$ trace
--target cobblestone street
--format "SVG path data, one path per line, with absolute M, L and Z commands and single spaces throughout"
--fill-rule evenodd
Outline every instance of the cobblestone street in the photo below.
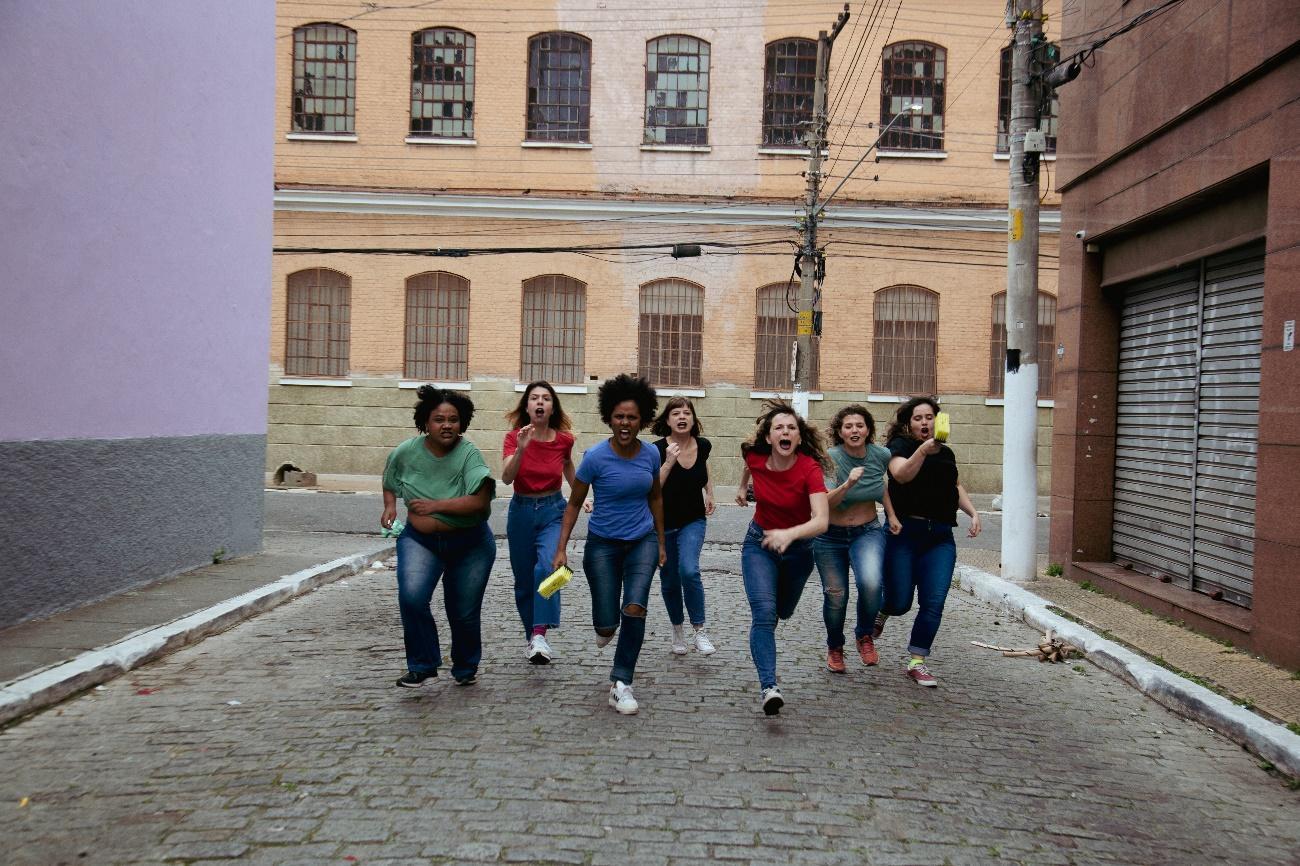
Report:
M 747 646 L 748 613 L 738 575 L 739 550 L 711 544 L 704 563 L 714 657 L 672 656 L 656 581 L 636 684 L 641 714 L 622 718 L 605 705 L 613 646 L 598 650 L 592 641 L 587 590 L 580 576 L 565 594 L 565 627 L 553 634 L 556 663 L 538 668 L 526 664 L 503 546 L 485 602 L 485 659 L 477 686 L 457 688 L 447 674 L 417 691 L 392 686 L 404 668 L 392 570 L 333 584 L 0 733 L 0 831 L 9 864 L 203 862 L 232 858 L 254 863 L 544 862 L 606 864 L 705 862 L 889 864 L 992 863 L 1294 863 L 1300 844 L 1300 795 L 1261 770 L 1251 756 L 1208 730 L 1178 718 L 1086 662 L 1051 666 L 971 647 L 970 640 L 1019 645 L 1035 643 L 1033 631 L 954 591 L 933 657 L 940 689 L 919 689 L 900 673 L 907 628 L 895 619 L 882 637 L 882 665 L 868 670 L 852 655 L 846 676 L 825 672 L 819 588 L 815 574 L 794 619 L 778 629 L 779 677 L 788 705 L 778 718 L 763 717 Z M 439 591 L 434 602 L 446 651 L 448 638 Z

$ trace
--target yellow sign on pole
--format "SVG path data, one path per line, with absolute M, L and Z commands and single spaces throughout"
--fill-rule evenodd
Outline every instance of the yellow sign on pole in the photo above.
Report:
M 1019 241 L 1023 235 L 1023 211 L 1019 208 L 1015 208 L 1010 211 L 1010 218 L 1009 235 L 1011 241 Z
M 802 310 L 798 312 L 797 327 L 797 336 L 809 336 L 813 335 L 813 312 L 810 310 Z

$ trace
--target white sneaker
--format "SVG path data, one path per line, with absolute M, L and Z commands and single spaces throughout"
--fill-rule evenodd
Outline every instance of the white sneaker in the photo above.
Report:
M 688 647 L 685 639 L 683 625 L 673 625 L 672 649 L 672 653 L 678 655 L 685 655 L 688 651 Z
M 534 635 L 531 639 L 529 643 L 527 654 L 528 661 L 532 664 L 537 665 L 542 665 L 549 664 L 552 658 L 552 650 L 544 635 Z
M 639 711 L 639 706 L 633 695 L 632 686 L 619 681 L 611 686 L 608 703 L 620 713 L 626 715 L 635 714 Z
M 762 690 L 762 700 L 761 705 L 764 713 L 769 716 L 777 715 L 784 704 L 783 698 L 778 687 L 774 686 Z
M 712 655 L 716 650 L 716 646 L 711 642 L 703 627 L 696 629 L 694 636 L 694 644 L 696 651 L 704 655 Z

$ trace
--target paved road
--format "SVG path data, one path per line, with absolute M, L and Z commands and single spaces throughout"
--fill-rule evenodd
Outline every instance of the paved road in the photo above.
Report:
M 283 491 L 268 490 L 266 494 L 266 527 L 271 530 L 300 532 L 310 531 L 370 534 L 377 532 L 382 503 L 378 494 L 324 492 L 305 490 Z M 707 540 L 725 543 L 741 540 L 754 508 L 739 508 L 728 500 L 723 500 L 708 526 Z M 1001 549 L 1001 513 L 985 511 L 981 516 L 983 531 L 977 539 L 966 538 L 966 517 L 959 515 L 963 527 L 957 534 L 958 547 L 991 550 Z M 491 523 L 498 536 L 504 536 L 508 500 L 501 498 L 494 503 Z M 1037 548 L 1039 553 L 1047 553 L 1049 518 L 1043 517 L 1037 521 Z M 575 538 L 585 537 L 585 516 L 575 529 Z
M 621 718 L 605 705 L 611 649 L 593 648 L 584 588 L 566 592 L 565 627 L 556 634 L 557 664 L 539 669 L 525 664 L 502 554 L 489 587 L 485 613 L 486 658 L 479 685 L 459 689 L 445 677 L 417 692 L 392 687 L 402 665 L 393 573 L 385 570 L 330 586 L 0 733 L 0 831 L 9 864 L 210 862 L 235 857 L 252 864 L 489 862 L 630 863 L 896 864 L 1293 863 L 1300 846 L 1300 792 L 1288 790 L 1233 744 L 1171 714 L 1096 668 L 1012 660 L 968 646 L 972 639 L 1025 645 L 1034 635 L 961 594 L 953 595 L 936 648 L 937 691 L 917 688 L 899 672 L 906 631 L 894 620 L 882 640 L 884 665 L 837 676 L 824 672 L 818 593 L 812 591 L 779 634 L 780 678 L 790 704 L 777 719 L 761 715 L 745 641 L 747 617 L 733 550 L 714 549 L 705 556 L 712 630 L 721 650 L 711 657 L 669 655 L 663 606 L 652 599 L 647 642 L 636 681 L 641 715 Z

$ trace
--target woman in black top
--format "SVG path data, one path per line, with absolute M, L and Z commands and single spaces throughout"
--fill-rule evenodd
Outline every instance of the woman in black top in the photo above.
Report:
M 889 465 L 889 496 L 902 528 L 892 530 L 886 546 L 883 613 L 877 620 L 877 635 L 883 627 L 885 615 L 904 615 L 911 607 L 914 593 L 919 609 L 911 633 L 908 650 L 911 655 L 906 674 L 921 686 L 934 687 L 938 684 L 925 663 L 939 627 L 957 556 L 952 529 L 958 508 L 972 518 L 968 535 L 975 538 L 981 530 L 979 517 L 960 482 L 954 452 L 934 438 L 934 425 L 938 407 L 934 398 L 923 397 L 910 400 L 899 408 L 886 436 L 891 455 Z
M 661 458 L 660 481 L 662 486 L 667 558 L 660 571 L 661 591 L 673 628 L 672 652 L 679 655 L 689 652 L 684 633 L 683 600 L 694 629 L 693 645 L 700 654 L 710 655 L 716 650 L 705 631 L 705 599 L 699 564 L 706 526 L 706 517 L 714 511 L 713 489 L 707 466 L 712 444 L 701 435 L 702 429 L 691 402 L 683 397 L 673 397 L 653 424 L 653 432 L 661 438 L 655 442 Z

